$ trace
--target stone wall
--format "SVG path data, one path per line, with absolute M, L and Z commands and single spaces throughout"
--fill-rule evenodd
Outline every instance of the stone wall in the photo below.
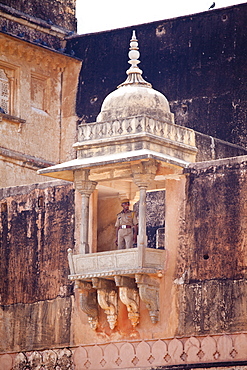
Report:
M 206 334 L 212 332 L 218 333 L 227 332 L 239 332 L 247 329 L 247 308 L 245 303 L 247 298 L 246 269 L 247 257 L 246 253 L 247 211 L 246 203 L 247 189 L 247 167 L 246 156 L 229 159 L 191 165 L 187 182 L 186 222 L 180 247 L 178 270 L 180 276 L 184 273 L 185 279 L 180 288 L 180 322 L 178 332 L 190 334 Z
M 245 90 L 246 70 L 245 65 L 246 45 L 245 20 L 246 22 L 247 3 L 235 6 L 192 15 L 114 30 L 76 37 L 69 41 L 66 52 L 74 51 L 75 55 L 83 59 L 83 68 L 80 75 L 77 99 L 77 112 L 82 121 L 94 122 L 100 110 L 103 99 L 121 83 L 126 79 L 125 72 L 128 68 L 128 54 L 129 42 L 133 28 L 137 31 L 141 55 L 140 60 L 144 78 L 167 97 L 175 116 L 176 123 L 192 128 L 200 132 L 243 146 L 247 145 L 246 136 L 246 97 Z
M 247 149 L 237 145 L 214 138 L 212 136 L 206 135 L 195 131 L 195 138 L 196 146 L 198 150 L 196 157 L 196 162 L 206 161 L 210 161 L 212 160 L 225 158 L 239 156 L 247 154 Z
M 0 344 L 1 351 L 12 351 L 37 349 L 57 345 L 68 345 L 70 341 L 70 317 L 71 313 L 73 288 L 67 277 L 69 273 L 67 258 L 67 248 L 73 248 L 74 240 L 74 193 L 70 184 L 56 181 L 48 184 L 43 184 L 1 189 L 0 194 L 1 213 L 0 224 L 0 259 L 1 301 Z
M 32 22 L 43 20 L 47 27 L 54 25 L 59 26 L 68 30 L 76 31 L 76 23 L 75 10 L 76 0 L 44 0 L 41 2 L 38 0 L 2 0 L 1 3 L 3 6 L 2 8 L 9 14 L 18 18 L 28 20 L 32 20 Z

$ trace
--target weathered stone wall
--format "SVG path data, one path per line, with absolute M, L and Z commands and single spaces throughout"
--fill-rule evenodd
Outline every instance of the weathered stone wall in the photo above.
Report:
M 47 23 L 47 27 L 52 25 L 56 25 L 72 31 L 76 31 L 76 23 L 75 10 L 76 0 L 43 0 L 42 2 L 38 0 L 1 0 L 1 4 L 8 6 L 2 8 L 9 13 L 8 14 L 16 16 L 19 18 L 35 21 L 35 17 L 38 20 L 43 20 Z
M 236 332 L 247 330 L 247 309 L 246 302 L 247 294 L 246 275 L 247 257 L 246 253 L 247 211 L 246 203 L 247 191 L 247 167 L 246 156 L 237 158 L 208 162 L 203 165 L 195 164 L 189 169 L 187 188 L 188 193 L 186 209 L 186 219 L 184 233 L 182 238 L 178 268 L 178 275 L 185 277 L 184 284 L 181 284 L 179 333 L 196 334 L 204 334 L 212 332 Z
M 128 59 L 127 52 L 132 31 L 136 29 L 141 55 L 140 60 L 144 78 L 151 83 L 155 89 L 164 93 L 171 105 L 171 111 L 175 113 L 175 123 L 192 128 L 198 131 L 236 144 L 247 145 L 247 131 L 245 118 L 247 105 L 245 92 L 246 70 L 245 66 L 246 46 L 247 45 L 245 28 L 247 4 L 241 4 L 236 6 L 225 8 L 188 16 L 94 34 L 80 36 L 71 40 L 66 47 L 68 52 L 74 51 L 75 55 L 83 59 L 83 67 L 80 77 L 77 99 L 77 112 L 83 121 L 94 122 L 104 98 L 120 84 L 126 77 L 125 72 L 128 68 Z
M 1 215 L 0 222 L 0 284 L 1 306 L 0 335 L 0 345 L 1 351 L 12 351 L 37 349 L 63 345 L 68 345 L 70 341 L 70 317 L 71 313 L 73 288 L 67 277 L 69 273 L 67 258 L 67 248 L 73 248 L 74 242 L 74 192 L 70 184 L 55 181 L 49 184 L 32 185 L 24 187 L 5 188 L 0 190 Z

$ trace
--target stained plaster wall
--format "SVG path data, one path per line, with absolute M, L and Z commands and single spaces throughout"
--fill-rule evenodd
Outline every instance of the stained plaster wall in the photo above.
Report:
M 116 220 L 116 216 L 121 210 L 120 199 L 116 198 L 104 198 L 98 200 L 98 217 L 97 240 L 97 250 L 98 252 L 116 249 L 115 241 L 116 237 L 115 224 Z
M 39 349 L 70 344 L 70 320 L 73 301 L 73 288 L 67 277 L 69 272 L 67 258 L 67 251 L 69 247 L 73 248 L 74 240 L 74 192 L 70 184 L 55 181 L 51 183 L 35 184 L 28 186 L 0 189 L 1 216 L 0 221 L 0 282 L 1 309 L 0 332 L 0 352 Z
M 9 114 L 17 118 L 12 118 L 5 115 L 1 116 L 0 134 L 2 139 L 1 144 L 1 165 L 2 175 L 0 181 L 0 187 L 47 181 L 47 177 L 38 176 L 36 172 L 40 167 L 46 167 L 54 163 L 62 162 L 71 159 L 75 156 L 72 146 L 76 139 L 76 132 L 75 97 L 77 85 L 77 78 L 81 65 L 80 61 L 55 53 L 6 35 L 1 35 L 1 47 L 0 68 L 11 72 L 14 83 L 10 91 L 11 109 Z
M 144 78 L 151 83 L 155 89 L 164 93 L 170 103 L 171 111 L 175 113 L 175 123 L 195 129 L 195 130 L 246 147 L 246 90 L 245 86 L 246 74 L 246 20 L 247 4 L 241 4 L 236 6 L 214 10 L 207 12 L 104 32 L 94 34 L 84 35 L 71 39 L 67 45 L 67 53 L 73 50 L 75 55 L 83 59 L 83 68 L 80 75 L 77 98 L 77 113 L 83 121 L 94 122 L 104 98 L 120 84 L 126 77 L 125 72 L 128 68 L 128 59 L 127 52 L 132 31 L 136 29 L 141 55 L 140 60 Z
M 246 205 L 247 191 L 247 167 L 246 156 L 192 165 L 188 171 L 185 222 L 179 250 L 177 269 L 178 277 L 183 277 L 180 287 L 179 319 L 178 334 L 181 335 L 186 332 L 188 334 L 228 333 L 246 331 L 247 314 L 246 299 L 247 294 L 246 275 L 246 247 L 247 209 Z

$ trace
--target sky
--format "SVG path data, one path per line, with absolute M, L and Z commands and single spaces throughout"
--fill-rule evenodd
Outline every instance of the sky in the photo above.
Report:
M 76 14 L 78 23 L 78 34 L 84 34 L 119 28 L 171 18 L 186 15 L 207 11 L 214 1 L 216 5 L 215 5 L 214 9 L 225 7 L 238 4 L 244 3 L 247 1 L 235 0 L 127 0 L 122 1 L 116 0 L 77 0 Z

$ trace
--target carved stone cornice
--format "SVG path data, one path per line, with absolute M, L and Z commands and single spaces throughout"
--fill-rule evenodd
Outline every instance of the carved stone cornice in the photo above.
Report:
M 106 314 L 109 325 L 112 330 L 114 329 L 117 323 L 117 294 L 114 282 L 109 280 L 103 279 L 93 278 L 92 281 L 93 287 L 98 290 L 97 291 L 97 298 L 99 306 L 103 309 Z
M 28 43 L 23 40 L 16 39 L 10 35 L 0 34 L 0 49 L 3 53 L 11 55 L 39 65 L 43 65 L 46 69 L 49 65 L 49 70 L 57 71 L 55 72 L 63 71 L 67 64 L 69 56 L 63 55 L 54 51 L 40 47 L 36 45 Z M 80 61 L 73 59 L 76 63 L 80 63 Z
M 87 314 L 90 327 L 94 330 L 96 330 L 98 326 L 98 313 L 97 298 L 97 294 L 95 289 L 93 289 L 92 284 L 88 282 L 82 281 L 78 281 L 77 283 L 77 287 L 79 292 L 80 298 L 80 306 L 83 311 Z

